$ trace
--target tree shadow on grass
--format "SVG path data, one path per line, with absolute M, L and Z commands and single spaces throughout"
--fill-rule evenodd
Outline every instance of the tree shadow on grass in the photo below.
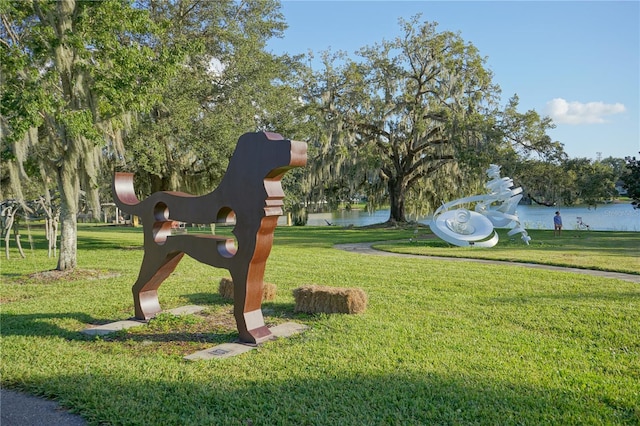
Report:
M 283 424 L 309 425 L 422 424 L 504 424 L 636 424 L 639 420 L 637 410 L 628 401 L 612 400 L 602 393 L 531 385 L 458 372 L 449 373 L 389 371 L 370 373 L 321 371 L 313 366 L 305 366 L 293 360 L 287 368 L 267 366 L 261 375 L 239 375 L 232 367 L 227 374 L 225 367 L 244 362 L 259 361 L 260 353 L 248 353 L 231 360 L 200 361 L 198 367 L 191 363 L 176 364 L 173 368 L 177 378 L 188 372 L 189 380 L 166 380 L 161 372 L 146 374 L 144 378 L 127 371 L 115 371 L 103 367 L 84 374 L 70 374 L 22 381 L 20 387 L 24 390 L 57 399 L 64 406 L 96 424 L 188 424 L 201 425 L 224 424 L 264 425 Z M 195 370 L 207 371 L 206 377 L 193 376 Z
M 207 293 L 196 293 L 186 297 L 194 304 L 204 304 L 217 307 L 214 312 L 205 311 L 199 314 L 158 316 L 148 321 L 140 321 L 141 326 L 117 331 L 99 336 L 102 341 L 118 341 L 179 343 L 183 342 L 217 344 L 237 341 L 238 335 L 233 310 L 233 304 L 219 295 Z M 0 313 L 0 320 L 3 336 L 17 335 L 22 336 L 59 337 L 67 340 L 88 341 L 98 339 L 97 335 L 88 335 L 79 331 L 66 328 L 56 323 L 72 320 L 85 324 L 89 327 L 102 325 L 123 320 L 136 320 L 131 317 L 111 320 L 107 319 L 97 319 L 85 313 L 71 312 L 67 313 L 44 313 L 22 314 Z M 284 320 L 299 318 L 309 319 L 309 315 L 293 313 L 293 305 L 288 303 L 264 303 L 263 310 L 267 325 L 272 326 Z M 227 305 L 229 309 L 218 309 Z
M 70 341 L 129 342 L 130 346 L 142 343 L 156 342 L 166 344 L 160 347 L 145 347 L 143 353 L 181 353 L 185 344 L 206 345 L 237 341 L 238 336 L 234 322 L 232 327 L 227 323 L 216 318 L 211 318 L 198 321 L 193 321 L 194 315 L 175 316 L 175 320 L 158 320 L 160 325 L 154 324 L 154 319 L 147 322 L 141 322 L 140 326 L 116 331 L 108 334 L 100 335 L 89 335 L 76 330 L 71 330 L 57 323 L 61 321 L 74 320 L 89 325 L 100 325 L 114 322 L 107 320 L 98 320 L 85 313 L 72 313 L 40 314 L 0 314 L 0 320 L 2 327 L 2 336 L 27 336 L 45 338 L 60 338 Z M 203 346 L 197 350 L 206 348 Z
M 133 239 L 134 237 L 128 240 L 112 240 L 105 238 L 101 238 L 101 234 L 98 234 L 94 237 L 83 234 L 78 237 L 77 246 L 78 250 L 102 250 L 125 249 L 133 250 L 136 249 L 143 249 L 142 239 L 137 245 Z M 28 243 L 30 247 L 35 250 L 45 251 L 48 250 L 48 241 L 43 235 L 33 235 Z M 23 240 L 23 249 L 27 248 Z M 15 244 L 12 244 L 12 248 L 15 248 Z
M 128 250 L 143 250 L 143 244 L 137 245 L 132 245 L 130 241 L 112 241 L 101 238 L 88 237 L 83 235 L 82 238 L 78 238 L 78 250 L 89 250 L 93 251 L 98 250 L 111 250 L 115 249 Z
M 110 321 L 99 320 L 85 313 L 78 312 L 52 313 L 14 314 L 4 312 L 0 314 L 0 322 L 2 325 L 1 335 L 8 336 L 14 335 L 19 336 L 55 336 L 70 340 L 87 340 L 88 337 L 78 331 L 70 330 L 56 324 L 56 322 L 66 320 L 74 320 L 81 323 L 99 325 L 108 323 Z

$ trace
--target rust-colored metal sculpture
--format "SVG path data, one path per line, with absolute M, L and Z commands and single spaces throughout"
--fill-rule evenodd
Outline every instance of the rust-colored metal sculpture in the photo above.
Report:
M 306 143 L 282 139 L 281 134 L 260 132 L 245 134 L 240 137 L 226 172 L 218 188 L 209 194 L 197 196 L 179 192 L 156 192 L 141 202 L 135 194 L 132 173 L 116 173 L 113 184 L 114 199 L 119 208 L 126 212 L 141 217 L 144 228 L 144 256 L 138 279 L 132 287 L 136 319 L 148 319 L 161 312 L 157 291 L 162 282 L 173 272 L 185 253 L 199 261 L 212 266 L 229 270 L 234 283 L 234 313 L 241 342 L 257 344 L 271 337 L 271 333 L 265 325 L 261 309 L 265 265 L 272 246 L 274 231 L 282 211 L 284 194 L 280 180 L 289 169 L 306 165 L 307 149 Z M 171 234 L 172 224 L 176 221 L 201 224 L 214 223 L 232 223 L 235 218 L 234 232 L 238 248 L 232 238 L 200 234 Z

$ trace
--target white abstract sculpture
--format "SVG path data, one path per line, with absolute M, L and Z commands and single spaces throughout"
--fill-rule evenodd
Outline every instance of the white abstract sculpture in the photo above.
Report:
M 521 239 L 528 245 L 531 239 L 521 223 L 515 210 L 522 197 L 522 187 L 513 188 L 513 179 L 506 177 L 500 178 L 500 166 L 492 164 L 486 172 L 491 180 L 484 185 L 489 190 L 489 194 L 466 197 L 444 204 L 435 211 L 430 227 L 436 235 L 448 243 L 459 246 L 492 247 L 496 245 L 499 238 L 493 227 L 504 227 L 513 222 L 515 225 L 508 235 L 521 234 Z M 459 206 L 455 211 L 450 208 L 476 202 L 474 212 Z

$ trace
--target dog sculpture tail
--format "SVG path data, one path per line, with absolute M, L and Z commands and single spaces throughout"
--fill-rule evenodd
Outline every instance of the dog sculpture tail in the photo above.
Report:
M 112 191 L 115 203 L 119 208 L 133 215 L 141 216 L 143 212 L 140 200 L 136 196 L 134 188 L 134 173 L 127 173 L 121 172 L 116 174 L 113 183 Z

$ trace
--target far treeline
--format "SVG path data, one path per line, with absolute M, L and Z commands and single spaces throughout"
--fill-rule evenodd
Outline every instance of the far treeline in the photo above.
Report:
M 623 181 L 632 200 L 639 197 L 638 164 L 632 159 L 569 159 L 560 141 L 552 141 L 546 132 L 555 124 L 535 111 L 519 111 L 517 94 L 501 105 L 501 91 L 481 54 L 472 43 L 417 16 L 400 19 L 396 39 L 377 41 L 351 54 L 330 51 L 298 56 L 276 55 L 266 50 L 267 40 L 282 36 L 286 25 L 277 0 L 255 2 L 178 0 L 34 1 L 0 1 L 1 72 L 0 129 L 2 139 L 0 199 L 23 203 L 43 197 L 60 208 L 61 240 L 58 270 L 76 268 L 78 214 L 101 216 L 101 203 L 111 202 L 110 184 L 114 171 L 134 171 L 141 198 L 160 190 L 178 190 L 201 195 L 217 187 L 239 135 L 252 131 L 272 131 L 309 144 L 309 166 L 285 175 L 286 204 L 298 223 L 304 223 L 307 206 L 320 202 L 329 207 L 354 199 L 366 200 L 370 207 L 390 205 L 390 222 L 405 222 L 406 213 L 427 213 L 445 201 L 482 190 L 488 164 L 502 165 L 502 175 L 512 177 L 530 199 L 542 204 L 596 204 L 616 196 L 615 184 Z

